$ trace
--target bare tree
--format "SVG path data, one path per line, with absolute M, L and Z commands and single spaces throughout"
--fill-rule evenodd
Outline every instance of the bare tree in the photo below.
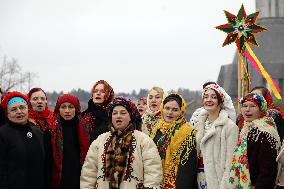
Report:
M 18 63 L 16 59 L 12 58 L 13 59 L 9 60 L 5 57 L 4 56 L 3 61 L 3 62 L 0 68 L 0 87 L 2 88 L 3 92 L 7 92 L 11 90 L 17 90 L 24 91 L 28 90 L 32 86 L 32 82 L 36 75 L 34 73 L 28 72 L 23 72 L 22 69 Z

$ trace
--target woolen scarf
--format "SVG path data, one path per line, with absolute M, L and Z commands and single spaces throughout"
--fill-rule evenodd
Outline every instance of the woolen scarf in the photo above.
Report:
M 112 127 L 111 129 L 111 133 L 110 137 L 108 141 L 108 145 L 106 150 L 105 163 L 105 176 L 108 181 L 110 181 L 110 188 L 113 189 L 119 189 L 120 184 L 122 181 L 123 175 L 127 164 L 131 161 L 129 155 L 129 150 L 131 146 L 132 142 L 132 138 L 133 128 L 131 124 L 129 126 L 122 131 L 118 130 L 116 130 Z

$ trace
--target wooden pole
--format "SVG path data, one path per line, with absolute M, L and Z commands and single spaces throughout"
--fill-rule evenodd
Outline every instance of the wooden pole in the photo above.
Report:
M 240 59 L 241 57 L 239 52 L 238 67 L 238 97 L 237 101 L 238 105 L 238 111 L 240 114 L 240 107 L 239 100 L 241 97 L 241 93 L 242 89 L 241 87 L 242 83 L 241 79 L 242 81 L 241 70 L 242 70 L 241 68 L 242 64 L 241 66 L 241 61 Z

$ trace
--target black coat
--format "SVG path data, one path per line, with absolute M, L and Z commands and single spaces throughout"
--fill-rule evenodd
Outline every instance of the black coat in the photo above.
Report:
M 278 110 L 274 109 L 269 109 L 267 112 L 270 117 L 272 117 L 276 125 L 277 129 L 278 132 L 280 137 L 280 141 L 283 141 L 284 137 L 284 121 L 282 117 L 282 116 Z
M 44 163 L 45 155 L 43 141 L 43 137 L 39 129 L 31 127 L 29 123 L 25 125 L 20 125 L 13 123 L 9 122 L 0 128 L 0 189 L 45 189 L 44 172 L 45 174 Z
M 0 126 L 4 125 L 6 122 L 5 114 L 1 106 L 1 103 L 0 106 Z
M 249 167 L 250 177 L 252 185 L 255 186 L 255 189 L 274 189 L 277 173 L 277 161 L 276 163 L 277 151 L 271 142 L 276 139 L 267 136 L 270 136 L 265 132 L 259 132 L 258 128 L 252 128 L 249 133 L 248 136 L 247 148 Z M 260 135 L 256 135 L 257 132 Z
M 92 125 L 88 126 L 83 126 L 89 128 L 90 128 L 89 134 L 90 136 L 90 144 L 100 135 L 106 132 L 110 131 L 110 129 L 108 127 L 110 121 L 106 110 L 101 107 L 100 105 L 93 103 L 92 99 L 90 99 L 88 103 L 88 108 L 83 112 L 82 113 L 80 118 L 83 125 L 90 124 Z

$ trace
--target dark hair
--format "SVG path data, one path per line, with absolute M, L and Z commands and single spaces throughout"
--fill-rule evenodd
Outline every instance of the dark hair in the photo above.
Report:
M 119 106 L 123 106 L 127 110 L 129 114 L 131 119 L 131 123 L 133 124 L 133 129 L 142 131 L 141 130 L 142 124 L 142 119 L 140 114 L 137 109 L 136 105 L 134 104 L 132 100 L 122 97 L 115 97 L 112 102 L 108 105 L 107 109 L 109 118 L 111 120 L 112 118 L 112 114 L 114 107 Z M 110 125 L 112 125 L 111 121 L 110 123 Z
M 168 102 L 172 101 L 176 101 L 181 109 L 182 105 L 182 98 L 177 94 L 171 94 L 169 95 L 164 99 L 163 104 L 164 105 Z
M 216 84 L 218 83 L 211 81 L 207 81 L 209 82 L 205 82 L 203 85 L 203 89 L 207 86 L 212 84 Z
M 32 88 L 27 95 L 29 99 L 31 98 L 32 94 L 36 92 L 41 91 L 43 92 L 47 100 L 47 96 L 44 90 L 40 88 L 36 87 L 37 88 Z
M 0 93 L 3 94 L 1 87 L 0 89 Z
M 223 104 L 223 100 L 221 96 L 215 89 L 211 88 L 208 88 L 214 91 L 217 97 L 218 103 L 219 106 L 222 102 Z M 214 84 L 213 82 L 212 84 Z M 203 98 L 204 100 L 204 97 Z
M 265 97 L 268 91 L 268 89 L 266 87 L 262 86 L 257 86 L 253 88 L 253 90 L 252 88 L 250 92 L 254 91 L 255 90 L 261 90 L 262 96 L 264 96 Z

